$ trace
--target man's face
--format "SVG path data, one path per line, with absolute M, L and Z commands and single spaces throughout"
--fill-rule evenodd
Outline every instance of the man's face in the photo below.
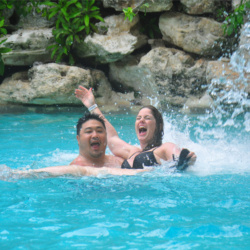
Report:
M 107 136 L 106 131 L 101 122 L 98 121 L 94 119 L 91 119 L 84 123 L 80 131 L 80 135 L 77 138 L 79 146 L 80 154 L 86 157 L 97 158 L 98 158 L 105 154 L 106 147 L 107 143 Z

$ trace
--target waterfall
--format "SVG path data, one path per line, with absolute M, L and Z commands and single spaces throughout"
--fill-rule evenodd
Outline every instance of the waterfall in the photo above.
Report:
M 248 112 L 250 109 L 250 100 L 248 95 L 250 86 L 250 21 L 250 16 L 249 12 L 246 19 L 247 21 L 241 29 L 240 40 L 238 48 L 231 56 L 229 64 L 230 68 L 239 77 L 232 77 L 232 79 L 226 79 L 222 77 L 218 79 L 213 79 L 208 89 L 208 93 L 212 96 L 216 97 L 214 101 L 212 116 L 214 116 L 220 121 L 218 125 L 222 125 L 222 118 L 227 118 L 224 124 L 231 125 L 235 125 L 235 118 L 240 115 L 245 114 L 247 120 L 249 116 Z M 249 127 L 246 129 L 249 130 Z
M 250 86 L 250 19 L 248 14 L 247 21 L 242 28 L 240 38 L 240 42 L 237 50 L 232 55 L 229 63 L 230 69 L 238 76 L 232 80 L 222 75 L 219 79 L 213 79 L 207 90 L 210 95 L 214 97 L 214 102 L 211 106 L 211 110 L 205 114 L 180 117 L 174 117 L 168 114 L 165 121 L 166 140 L 174 142 L 182 147 L 186 147 L 193 151 L 197 154 L 197 161 L 193 169 L 195 173 L 204 175 L 220 173 L 241 173 L 250 172 L 249 158 L 250 138 L 250 100 L 248 95 Z
M 246 76 L 246 74 L 250 74 L 250 21 L 247 21 L 242 28 L 241 33 L 239 46 L 237 50 L 233 54 L 231 58 L 230 62 L 234 70 L 241 74 L 242 78 L 241 78 L 246 85 L 249 84 L 250 78 L 249 79 L 250 75 Z M 250 12 L 248 12 L 246 20 L 250 20 Z M 244 75 L 245 76 L 247 77 L 245 79 Z

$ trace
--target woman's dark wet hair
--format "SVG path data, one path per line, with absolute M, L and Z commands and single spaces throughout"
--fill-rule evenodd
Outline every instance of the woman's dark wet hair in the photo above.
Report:
M 158 146 L 160 146 L 162 143 L 163 136 L 164 134 L 164 130 L 163 132 L 164 125 L 163 118 L 160 112 L 155 107 L 151 105 L 148 105 L 143 107 L 139 110 L 141 110 L 145 108 L 150 109 L 156 121 L 156 127 L 153 138 L 152 139 L 148 144 L 143 150 L 144 151 L 146 151 Z
M 88 113 L 90 114 L 87 114 L 80 118 L 77 123 L 77 133 L 78 137 L 80 135 L 80 131 L 82 127 L 82 125 L 86 122 L 90 120 L 96 120 L 100 122 L 103 126 L 105 129 L 106 130 L 105 122 L 104 121 L 99 115 L 95 114 L 94 114 Z

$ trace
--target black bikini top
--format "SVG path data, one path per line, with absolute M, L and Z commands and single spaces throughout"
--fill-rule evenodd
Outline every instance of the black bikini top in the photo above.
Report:
M 126 169 L 143 169 L 145 165 L 146 166 L 152 166 L 159 165 L 159 164 L 156 159 L 153 152 L 156 148 L 155 149 L 151 151 L 147 151 L 139 153 L 134 159 L 133 166 L 131 167 L 127 160 L 124 160 L 124 161 L 121 166 L 121 168 Z M 139 152 L 136 152 L 132 155 L 131 155 L 129 159 L 135 154 Z
M 140 153 L 134 158 L 133 167 L 131 167 L 127 160 L 124 160 L 124 161 L 121 166 L 121 168 L 126 169 L 143 169 L 145 165 L 146 166 L 153 166 L 160 165 L 156 160 L 156 159 L 153 152 L 157 148 L 155 148 L 151 151 L 139 152 Z M 191 152 L 187 149 L 182 149 L 180 154 L 179 157 L 175 157 L 173 154 L 173 161 L 174 165 L 170 167 L 175 167 L 176 169 L 180 171 L 184 170 L 189 166 L 188 163 L 191 158 L 192 157 L 187 155 Z M 138 153 L 138 152 L 135 152 L 135 153 L 131 155 L 129 159 L 135 154 Z

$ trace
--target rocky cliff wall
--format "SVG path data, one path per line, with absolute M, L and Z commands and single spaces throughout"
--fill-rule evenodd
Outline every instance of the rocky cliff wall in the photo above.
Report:
M 86 37 L 83 42 L 74 45 L 74 54 L 77 59 L 76 66 L 70 66 L 65 63 L 55 63 L 50 56 L 50 52 L 46 49 L 53 41 L 52 31 L 56 22 L 52 20 L 48 21 L 34 12 L 25 17 L 21 17 L 17 23 L 12 25 L 12 31 L 6 36 L 7 40 L 4 45 L 13 51 L 2 55 L 7 70 L 0 85 L 0 105 L 7 105 L 14 104 L 19 105 L 82 105 L 73 95 L 75 89 L 80 84 L 88 88 L 93 87 L 99 106 L 105 106 L 105 111 L 116 111 L 138 107 L 142 105 L 151 104 L 166 107 L 177 107 L 190 112 L 203 112 L 208 110 L 216 97 L 207 91 L 213 79 L 223 77 L 232 81 L 239 78 L 239 73 L 232 69 L 229 58 L 232 48 L 228 47 L 229 38 L 225 36 L 220 22 L 216 21 L 213 17 L 218 7 L 218 0 L 182 0 L 178 1 L 170 0 L 139 1 L 103 0 L 103 10 L 107 9 L 109 14 L 104 17 L 105 22 L 97 25 L 98 31 Z M 142 30 L 143 24 L 141 18 L 144 10 L 139 7 L 145 3 L 149 4 L 146 15 L 149 20 L 155 18 L 160 32 L 155 38 L 149 38 Z M 131 22 L 125 18 L 122 9 L 131 6 L 137 14 Z M 246 87 L 249 83 L 237 83 L 237 88 L 249 91 Z M 249 80 L 249 72 L 244 72 L 245 78 Z M 233 0 L 231 4 L 234 8 L 238 4 Z M 152 28 L 147 25 L 143 30 Z

